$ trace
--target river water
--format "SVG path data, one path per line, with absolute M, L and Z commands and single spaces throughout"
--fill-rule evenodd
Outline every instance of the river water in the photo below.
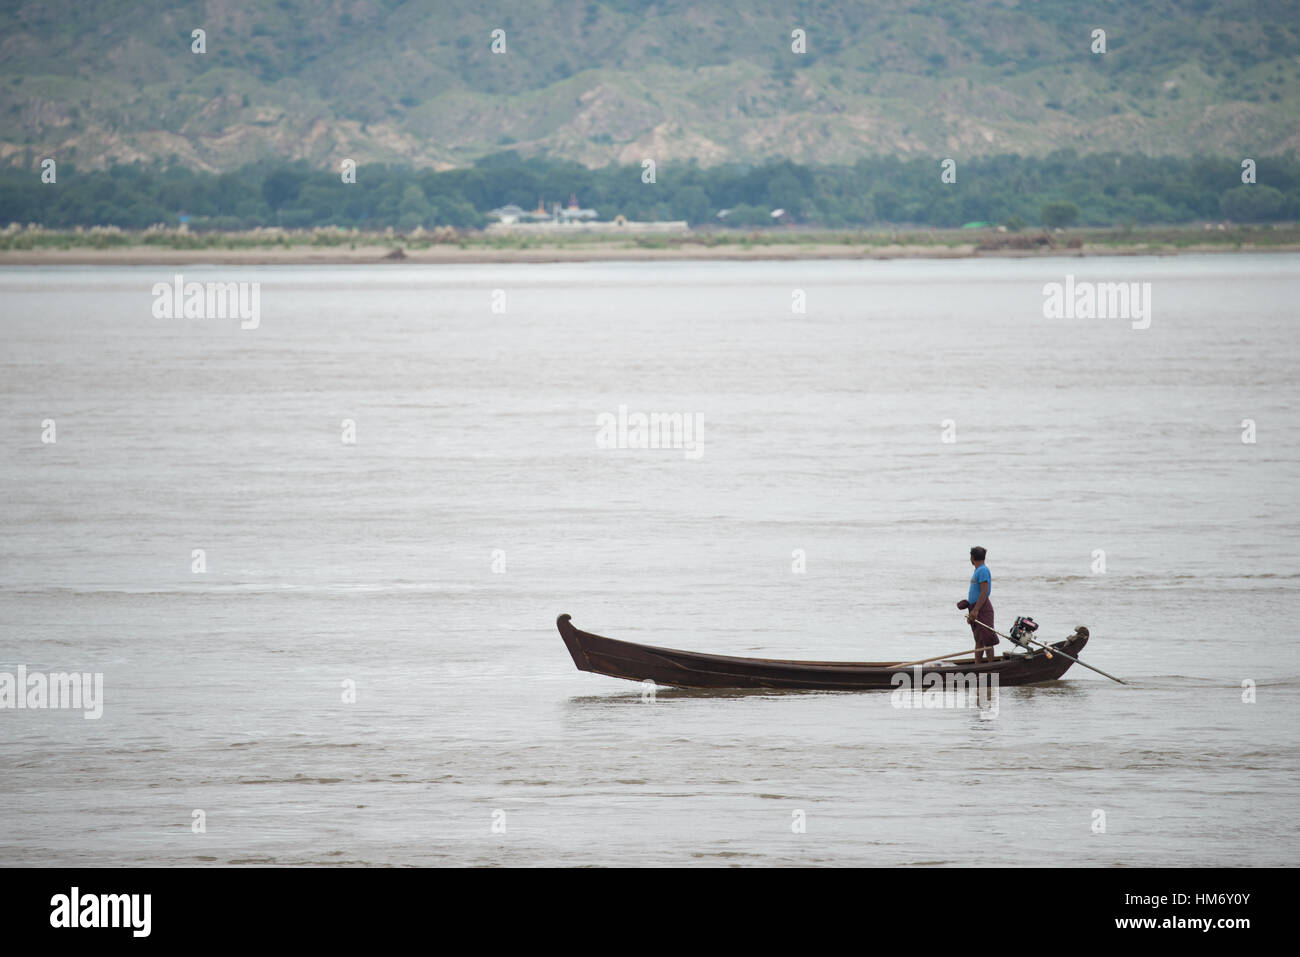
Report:
M 1281 865 L 1296 857 L 1300 489 L 1300 258 L 1288 254 L 1021 260 L 183 268 L 184 280 L 259 283 L 259 320 L 155 317 L 153 287 L 178 271 L 158 268 L 9 268 L 1 271 L 0 671 L 103 673 L 103 717 L 66 709 L 0 709 L 0 860 L 7 864 L 631 865 L 740 864 Z M 987 546 L 999 626 L 1031 613 L 1052 640 L 1089 625 L 1086 660 L 1129 681 L 1124 687 L 1077 667 L 1053 685 L 1000 689 L 995 708 L 899 708 L 891 693 L 717 694 L 660 690 L 576 671 L 553 625 L 559 612 L 606 636 L 716 653 L 829 660 L 905 660 L 970 647 L 955 601 L 965 595 L 973 544 Z M 1044 318 L 1045 283 L 1149 282 L 1149 323 L 1125 318 Z M 679 415 L 694 429 L 692 448 L 637 448 L 637 437 L 600 435 L 620 411 Z

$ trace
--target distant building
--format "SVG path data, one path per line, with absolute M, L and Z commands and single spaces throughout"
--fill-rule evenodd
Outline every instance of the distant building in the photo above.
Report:
M 596 210 L 588 208 L 580 208 L 576 198 L 576 194 L 571 194 L 569 205 L 563 209 L 558 211 L 558 217 L 562 222 L 593 221 L 597 219 L 598 215 Z
M 557 202 L 547 211 L 543 199 L 539 198 L 537 209 L 527 212 L 513 204 L 493 210 L 488 214 L 499 221 L 486 226 L 489 232 L 547 232 L 569 231 L 592 232 L 647 232 L 662 233 L 685 232 L 689 230 L 687 221 L 647 222 L 628 221 L 621 213 L 612 221 L 600 221 L 596 209 L 580 207 L 575 193 L 571 195 L 568 205 L 563 207 Z
M 508 205 L 495 209 L 491 210 L 488 215 L 496 219 L 503 224 L 512 224 L 517 222 L 527 214 L 520 206 L 513 204 Z

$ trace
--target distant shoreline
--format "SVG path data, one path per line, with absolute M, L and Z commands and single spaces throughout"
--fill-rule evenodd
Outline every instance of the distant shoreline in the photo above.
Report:
M 0 266 L 158 266 L 221 265 L 490 264 L 665 261 L 749 261 L 1031 258 L 1118 256 L 1161 256 L 1216 253 L 1300 252 L 1300 226 L 1281 229 L 1238 227 L 1229 232 L 1159 227 L 1129 232 L 1079 230 L 1064 234 L 982 232 L 978 237 L 957 230 L 827 235 L 735 234 L 707 233 L 681 237 L 622 237 L 607 239 L 488 240 L 476 235 L 439 243 L 420 237 L 365 235 L 323 242 L 309 233 L 276 238 L 250 234 L 197 235 L 178 233 L 140 243 L 118 233 L 109 241 L 93 233 L 53 233 L 0 243 Z

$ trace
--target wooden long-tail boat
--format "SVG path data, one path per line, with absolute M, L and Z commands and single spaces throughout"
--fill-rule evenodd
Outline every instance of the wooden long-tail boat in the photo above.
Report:
M 567 613 L 558 617 L 556 626 L 579 670 L 640 682 L 648 680 L 663 686 L 704 689 L 889 690 L 899 686 L 892 676 L 905 672 L 914 682 L 919 672 L 921 679 L 930 674 L 997 675 L 998 686 L 1024 685 L 1059 679 L 1074 663 L 1063 654 L 1076 657 L 1088 641 L 1089 629 L 1080 625 L 1069 638 L 1049 646 L 1064 653 L 1048 656 L 1042 649 L 1002 655 L 989 662 L 974 663 L 973 657 L 903 667 L 902 662 L 834 662 L 783 660 L 726 656 L 670 649 L 607 638 L 577 629 Z

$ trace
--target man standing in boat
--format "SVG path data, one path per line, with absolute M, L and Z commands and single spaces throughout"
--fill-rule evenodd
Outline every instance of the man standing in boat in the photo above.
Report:
M 971 626 L 976 645 L 975 662 L 979 663 L 987 658 L 990 663 L 995 659 L 994 646 L 1000 641 L 994 631 L 994 609 L 989 599 L 991 590 L 991 573 L 985 563 L 986 549 L 975 545 L 970 551 L 970 560 L 975 570 L 971 577 L 967 599 L 958 603 L 959 609 L 968 609 L 967 620 Z

